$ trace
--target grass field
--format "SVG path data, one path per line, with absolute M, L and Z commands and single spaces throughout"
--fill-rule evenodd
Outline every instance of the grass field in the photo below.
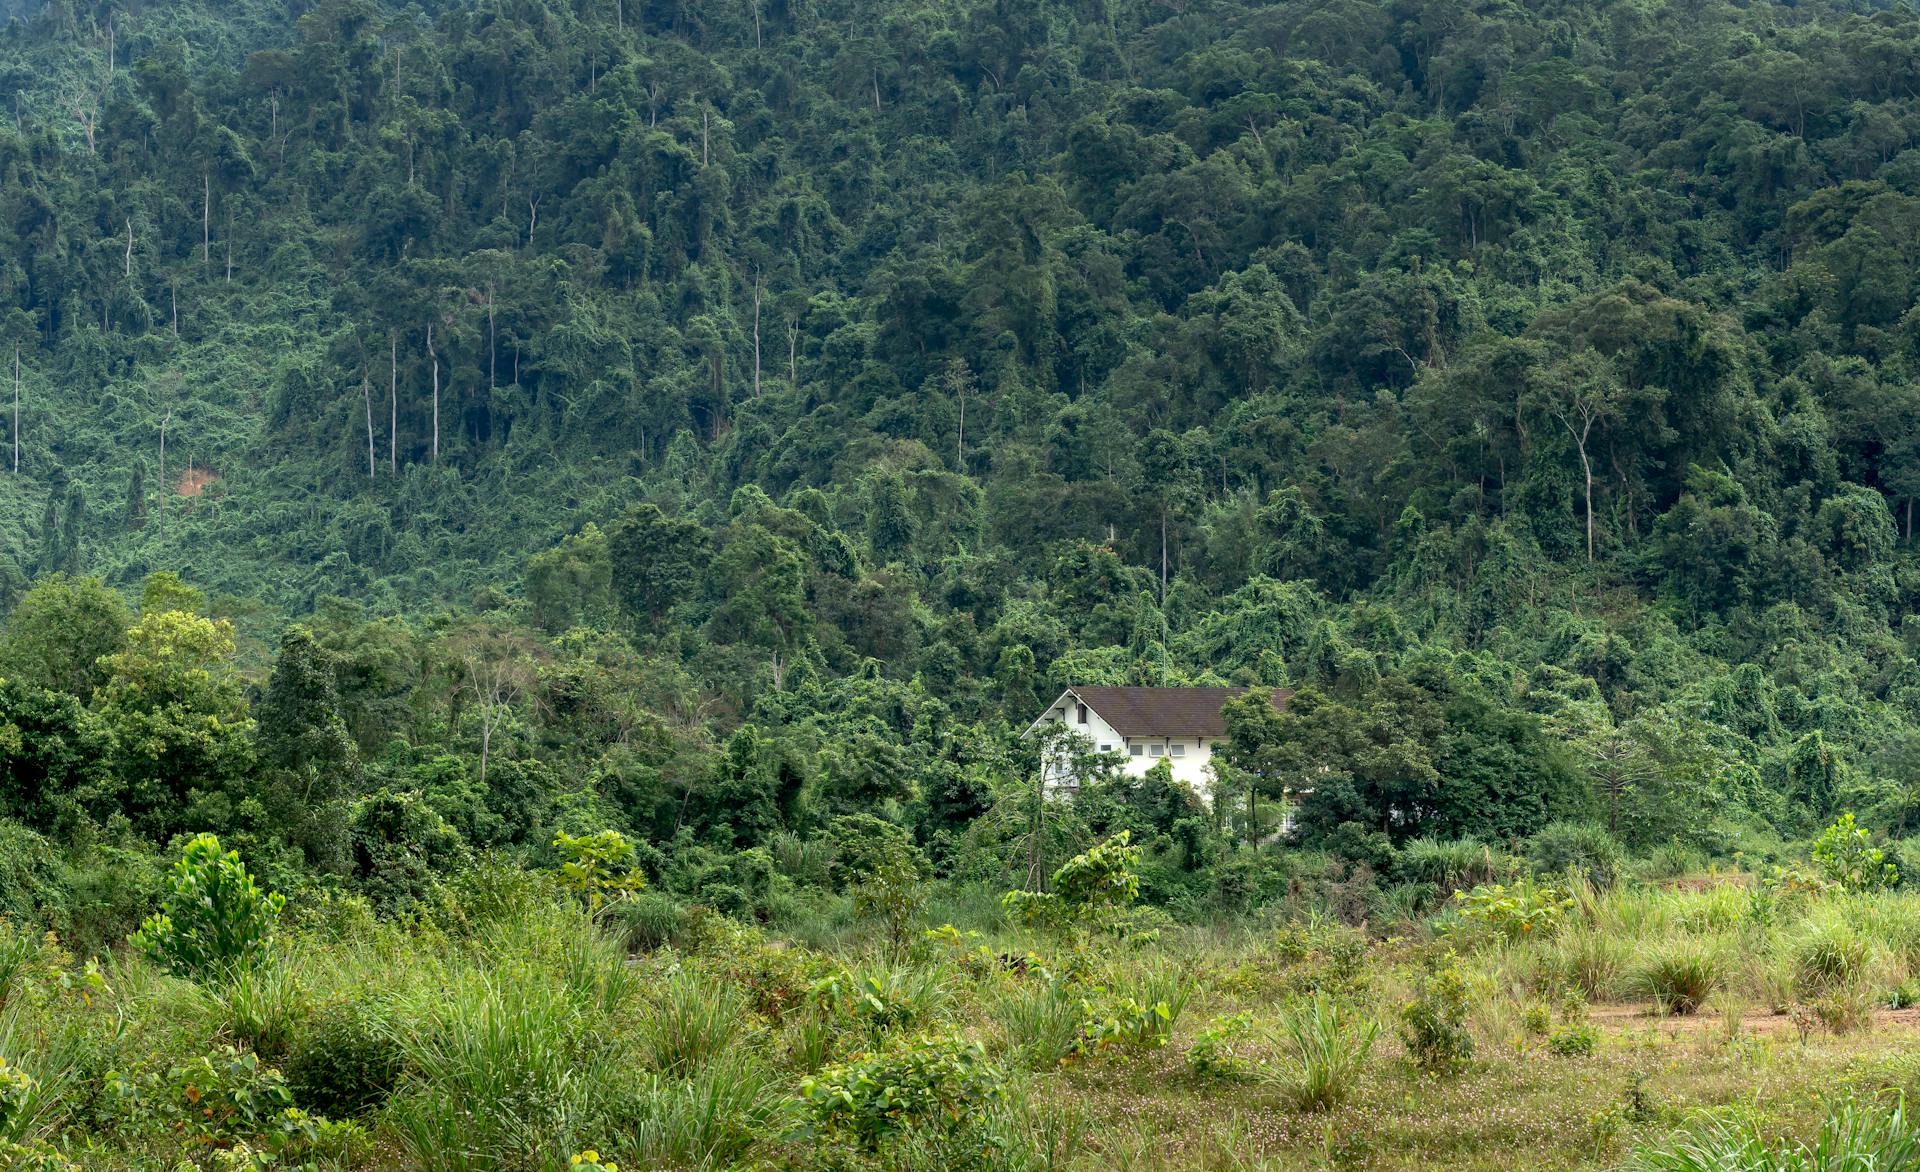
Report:
M 1478 886 L 1428 919 L 1366 929 L 1312 919 L 1197 929 L 1124 921 L 1013 928 L 983 894 L 947 893 L 976 921 L 888 935 L 843 909 L 790 931 L 748 926 L 646 895 L 589 915 L 540 875 L 477 870 L 406 919 L 382 922 L 354 900 L 296 901 L 263 959 L 199 982 L 167 975 L 135 953 L 80 967 L 50 942 L 8 932 L 0 949 L 0 1097 L 13 1166 L 55 1168 L 271 1167 L 473 1169 L 624 1168 L 1693 1168 L 1899 1167 L 1915 1140 L 1898 1098 L 1920 1082 L 1920 894 L 1797 890 L 1736 872 L 1665 884 Z M 1877 1152 L 1877 1163 L 1833 1163 L 1840 1146 Z

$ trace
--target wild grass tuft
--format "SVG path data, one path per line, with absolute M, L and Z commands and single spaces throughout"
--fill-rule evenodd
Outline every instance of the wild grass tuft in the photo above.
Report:
M 740 992 L 725 982 L 686 969 L 674 973 L 657 994 L 641 1021 L 637 1040 L 650 1068 L 667 1075 L 687 1074 L 714 1061 L 742 1034 L 747 1024 L 745 1004 Z
M 1861 1101 L 1848 1097 L 1833 1106 L 1812 1144 L 1770 1137 L 1753 1121 L 1719 1120 L 1656 1145 L 1639 1148 L 1625 1166 L 1626 1172 L 1873 1172 L 1920 1167 L 1920 1134 L 1900 1098 L 1887 1102 Z
M 1689 937 L 1675 937 L 1654 942 L 1643 951 L 1639 963 L 1638 980 L 1640 987 L 1664 1013 L 1692 1014 L 1725 983 L 1729 965 L 1717 942 Z
M 1357 1088 L 1378 1032 L 1378 1022 L 1350 1005 L 1320 993 L 1298 1004 L 1282 1018 L 1276 1037 L 1284 1060 L 1275 1076 L 1294 1107 L 1309 1111 L 1337 1108 Z

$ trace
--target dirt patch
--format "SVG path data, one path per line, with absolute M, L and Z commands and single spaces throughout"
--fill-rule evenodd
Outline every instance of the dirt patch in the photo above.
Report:
M 1589 1010 L 1589 1017 L 1596 1026 L 1623 1031 L 1653 1029 L 1665 1031 L 1674 1036 L 1722 1031 L 1724 1027 L 1721 1014 L 1706 1012 L 1684 1015 L 1661 1015 L 1648 1003 L 1594 1006 Z M 1739 1025 L 1742 1033 L 1752 1035 L 1766 1035 L 1795 1032 L 1792 1016 L 1757 1008 L 1742 1015 Z M 1920 1030 L 1920 1008 L 1878 1009 L 1873 1015 L 1871 1030 Z
M 1659 881 L 1657 886 L 1664 890 L 1695 892 L 1711 890 L 1727 886 L 1735 886 L 1744 888 L 1750 886 L 1753 876 L 1743 873 L 1730 873 L 1717 875 L 1689 876 Z
M 198 497 L 210 486 L 217 481 L 218 477 L 208 469 L 189 468 L 178 477 L 175 486 L 176 495 L 183 497 Z

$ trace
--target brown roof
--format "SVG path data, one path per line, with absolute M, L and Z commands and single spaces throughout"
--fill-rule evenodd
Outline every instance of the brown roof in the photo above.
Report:
M 1222 704 L 1247 692 L 1246 688 L 1224 687 L 1159 688 L 1155 687 L 1072 687 L 1068 689 L 1123 736 L 1184 735 L 1219 737 L 1227 734 L 1221 714 Z M 1271 695 L 1275 708 L 1284 708 L 1293 690 L 1276 687 Z

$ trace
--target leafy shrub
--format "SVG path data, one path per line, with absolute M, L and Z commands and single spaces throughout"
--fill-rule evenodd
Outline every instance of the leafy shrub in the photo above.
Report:
M 1421 1068 L 1431 1072 L 1453 1071 L 1472 1059 L 1474 1040 L 1466 1025 L 1469 1005 L 1467 981 L 1455 958 L 1450 953 L 1445 961 L 1425 976 L 1415 999 L 1403 1005 L 1400 1011 L 1400 1034 L 1409 1054 Z
M 1899 876 L 1897 868 L 1886 861 L 1885 852 L 1871 845 L 1866 832 L 1855 824 L 1854 815 L 1850 812 L 1843 814 L 1814 839 L 1811 855 L 1816 868 L 1825 879 L 1850 891 L 1876 890 L 1897 885 Z
M 1304 997 L 1323 992 L 1336 997 L 1357 998 L 1365 993 L 1371 982 L 1368 966 L 1369 955 L 1364 934 L 1341 925 L 1321 923 L 1307 925 L 1290 921 L 1275 936 L 1275 958 L 1283 965 L 1276 992 L 1283 998 Z
M 1625 868 L 1627 857 L 1624 848 L 1605 828 L 1593 823 L 1560 821 L 1548 825 L 1527 841 L 1526 854 L 1530 865 L 1541 875 L 1577 874 L 1598 889 L 1610 888 Z
M 1595 1050 L 1597 1042 L 1597 1033 L 1591 1025 L 1580 1023 L 1554 1027 L 1548 1037 L 1548 1050 L 1555 1055 L 1563 1057 L 1579 1057 L 1590 1056 Z
M 1011 921 L 1031 926 L 1094 929 L 1110 927 L 1139 895 L 1138 867 L 1143 848 L 1130 844 L 1130 831 L 1122 831 L 1062 864 L 1053 877 L 1054 890 L 1048 894 L 1013 890 L 1002 897 L 1002 910 Z
M 557 872 L 562 886 L 582 899 L 591 910 L 600 911 L 609 901 L 623 899 L 645 887 L 645 876 L 637 868 L 634 844 L 617 830 L 603 830 L 595 834 L 576 837 L 563 831 L 557 832 L 552 844 L 561 859 Z
M 1540 1037 L 1545 1037 L 1553 1027 L 1551 1010 L 1545 1005 L 1536 1003 L 1527 1006 L 1522 1015 L 1522 1026 L 1527 1033 Z
M 1120 997 L 1099 1003 L 1084 999 L 1081 1003 L 1081 1020 L 1070 1048 L 1071 1056 L 1092 1057 L 1112 1046 L 1134 1052 L 1164 1047 L 1171 1038 L 1174 1015 L 1169 1003 L 1164 1000 L 1143 1004 L 1131 997 Z
M 1686 937 L 1678 937 L 1652 943 L 1642 957 L 1639 974 L 1640 986 L 1663 1011 L 1678 1014 L 1692 1014 L 1722 985 L 1726 974 L 1726 962 L 1722 953 L 1713 944 Z
M 1300 1110 L 1329 1109 L 1341 1105 L 1356 1087 L 1378 1033 L 1378 1023 L 1355 1008 L 1325 994 L 1319 994 L 1295 1007 L 1282 1018 L 1279 1039 L 1287 1063 L 1276 1075 L 1291 1102 Z
M 235 851 L 222 853 L 217 837 L 204 833 L 191 840 L 170 874 L 162 911 L 148 918 L 131 942 L 167 969 L 181 975 L 200 977 L 262 957 L 285 900 L 279 893 L 262 894 Z
M 847 1140 L 864 1149 L 877 1150 L 884 1141 L 900 1132 L 920 1128 L 952 1128 L 1005 1095 L 1004 1078 L 979 1044 L 953 1038 L 920 1036 L 909 1042 L 824 1070 L 802 1083 L 802 1095 L 822 1136 Z
M 1252 1064 L 1245 1054 L 1250 1042 L 1252 1014 L 1244 1011 L 1235 1014 L 1215 1016 L 1196 1036 L 1187 1053 L 1189 1069 L 1198 1077 L 1208 1079 L 1236 1079 L 1245 1077 L 1252 1072 Z
M 333 1118 L 360 1117 L 378 1108 L 391 1096 L 403 1068 L 403 1054 L 390 1017 L 379 1003 L 344 997 L 317 1005 L 307 1026 L 295 1040 L 286 1067 L 288 1083 L 296 1100 L 307 1108 Z
M 840 971 L 816 983 L 813 993 L 818 1003 L 856 1022 L 875 1045 L 888 1033 L 908 1033 L 922 1027 L 943 1010 L 950 996 L 944 968 L 908 968 L 881 966 L 864 972 Z
M 1458 914 L 1466 921 L 1478 923 L 1511 939 L 1551 935 L 1575 905 L 1574 900 L 1560 889 L 1524 876 L 1509 884 L 1482 884 L 1468 891 L 1455 893 Z

